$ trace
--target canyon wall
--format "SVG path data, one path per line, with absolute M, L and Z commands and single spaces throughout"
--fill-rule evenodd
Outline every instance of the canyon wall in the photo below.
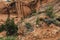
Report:
M 28 6 L 22 6 L 23 3 L 19 2 L 19 0 L 17 0 L 19 3 L 17 3 L 18 5 L 16 5 L 16 7 L 17 9 L 16 10 L 17 10 L 17 13 L 15 14 L 14 12 L 13 14 L 10 14 L 10 17 L 16 17 L 17 15 L 19 18 L 24 16 L 27 16 L 30 15 L 31 12 L 31 9 Z M 49 3 L 55 0 L 44 0 L 41 2 L 42 4 L 40 4 L 40 1 L 38 0 L 37 4 L 37 3 L 35 8 L 38 13 L 39 8 L 40 9 L 41 5 L 46 5 L 47 3 Z M 3 18 L 0 16 L 0 21 L 1 19 L 6 20 L 7 17 L 7 14 L 5 14 L 6 12 L 3 11 L 3 10 L 0 10 L 0 15 L 2 15 L 2 13 L 4 18 Z M 5 4 L 5 2 L 0 2 L 0 9 L 4 8 L 5 7 L 7 6 L 7 4 Z M 31 2 L 31 1 L 34 1 L 34 0 L 21 0 L 22 2 L 27 3 Z M 21 4 L 20 4 L 21 3 Z M 2 12 L 1 11 L 2 11 Z M 4 14 L 3 13 L 4 13 Z
M 31 9 L 27 6 L 22 6 L 22 10 L 20 9 L 23 13 L 20 13 L 20 10 L 18 14 L 20 16 L 23 15 L 21 16 L 26 16 L 30 14 L 31 13 Z M 38 12 L 41 6 L 44 5 L 45 5 L 55 0 L 43 0 L 40 4 L 40 0 L 38 0 L 37 4 L 36 2 L 36 8 L 35 6 L 36 12 Z M 33 0 L 20 0 L 23 2 L 28 3 L 32 1 L 35 1 Z M 20 5 L 23 5 L 21 4 L 17 3 Z M 18 7 L 18 8 L 19 9 L 21 6 Z M 34 6 L 33 5 L 33 7 L 34 7 Z

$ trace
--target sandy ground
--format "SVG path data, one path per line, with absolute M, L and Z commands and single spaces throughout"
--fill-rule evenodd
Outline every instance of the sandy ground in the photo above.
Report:
M 21 36 L 22 35 L 19 35 L 17 40 L 20 40 L 20 37 L 21 39 L 22 40 L 60 40 L 60 27 L 58 27 L 52 24 L 53 25 L 49 25 L 51 26 L 49 27 L 43 24 L 43 26 L 42 27 L 34 28 L 34 31 L 31 32 L 24 36 L 22 36 L 22 39 Z

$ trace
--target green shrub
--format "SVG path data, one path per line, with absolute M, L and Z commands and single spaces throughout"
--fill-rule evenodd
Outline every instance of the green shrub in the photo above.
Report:
M 16 38 L 14 37 L 9 36 L 11 37 L 6 37 L 5 40 L 16 40 Z
M 38 17 L 36 20 L 36 24 L 39 25 L 40 19 Z
M 27 31 L 32 31 L 33 29 L 31 24 L 29 23 L 25 23 L 25 27 L 27 28 Z
M 29 29 L 33 26 L 29 23 L 25 23 L 25 27 L 28 29 Z
M 17 33 L 18 28 L 16 24 L 14 23 L 14 19 L 11 19 L 11 20 L 8 18 L 5 24 L 5 30 L 7 31 L 7 35 L 13 35 Z
M 0 40 L 16 40 L 16 36 L 6 36 L 8 37 L 4 37 L 0 38 Z
M 3 24 L 1 25 L 0 26 L 0 32 L 4 31 L 5 29 L 5 25 Z
M 54 7 L 50 6 L 48 7 L 47 7 L 46 11 L 46 15 L 50 17 L 50 18 L 54 18 L 55 15 L 53 13 L 53 8 Z
M 44 21 L 48 26 L 52 24 L 54 20 L 52 19 L 47 18 L 43 19 L 43 23 Z
M 0 40 L 4 40 L 1 36 L 0 39 Z
M 34 9 L 30 15 L 31 16 L 35 16 L 36 14 L 36 10 Z
M 5 24 L 0 25 L 0 32 L 4 31 L 4 29 L 7 33 L 7 35 L 13 35 L 17 33 L 18 29 L 18 27 L 16 26 L 19 26 L 14 23 L 14 19 L 8 19 L 10 18 L 7 19 Z

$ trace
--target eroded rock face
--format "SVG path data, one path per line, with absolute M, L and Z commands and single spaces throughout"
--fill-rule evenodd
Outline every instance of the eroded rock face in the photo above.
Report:
M 23 16 L 21 17 L 26 16 L 30 15 L 31 11 L 31 9 L 27 6 L 20 6 L 22 7 L 21 10 L 23 13 L 20 13 L 19 11 L 19 15 L 18 13 L 14 14 L 16 17 L 17 15 L 17 14 L 20 16 Z M 40 8 L 40 7 L 45 5 L 53 1 L 54 3 L 54 0 L 43 0 L 41 5 L 40 2 L 41 1 L 38 1 L 35 8 L 37 12 L 42 8 Z M 20 0 L 23 2 L 28 3 L 32 1 L 35 1 L 33 0 Z M 0 8 L 2 8 L 6 6 L 5 3 L 0 3 L 1 4 Z M 6 13 L 6 12 L 1 10 L 2 12 L 2 13 Z M 44 9 L 45 8 L 42 9 L 43 11 Z M 11 14 L 12 15 L 13 15 L 13 13 Z M 12 18 L 13 17 L 15 16 L 12 16 Z M 58 7 L 58 9 L 59 9 L 59 8 Z M 4 15 L 5 15 L 6 14 L 4 14 Z M 19 18 L 20 18 L 20 17 L 19 17 Z

